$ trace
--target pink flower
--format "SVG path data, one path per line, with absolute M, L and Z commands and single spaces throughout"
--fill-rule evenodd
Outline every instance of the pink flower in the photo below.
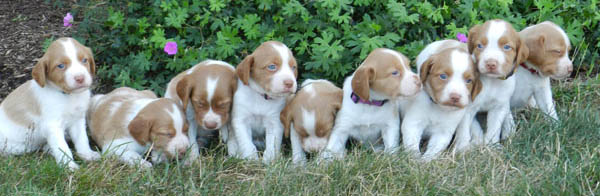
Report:
M 177 53 L 177 43 L 175 42 L 167 42 L 164 47 L 164 51 L 169 55 L 173 55 Z
M 67 13 L 65 17 L 63 19 L 64 27 L 71 27 L 72 25 L 73 20 L 73 16 L 69 13 Z
M 468 40 L 466 35 L 461 33 L 457 33 L 456 38 L 457 36 L 457 38 L 460 42 L 467 43 L 468 41 Z

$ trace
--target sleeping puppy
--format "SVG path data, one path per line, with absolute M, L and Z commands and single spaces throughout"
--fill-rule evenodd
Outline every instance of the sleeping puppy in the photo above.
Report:
M 555 120 L 559 119 L 556 112 L 552 95 L 550 79 L 563 79 L 569 76 L 573 70 L 573 64 L 568 55 L 571 48 L 571 44 L 567 35 L 562 28 L 551 22 L 547 21 L 542 23 L 528 27 L 519 32 L 520 37 L 530 50 L 527 60 L 523 63 L 521 63 L 515 75 L 518 84 L 511 98 L 511 108 L 521 108 L 529 105 L 538 107 L 546 114 Z M 511 133 L 513 129 L 512 124 L 508 123 L 513 119 L 508 119 L 502 128 L 502 139 L 506 139 Z
M 120 160 L 130 165 L 134 165 L 139 164 L 143 167 L 152 167 L 151 163 L 145 160 L 143 154 L 150 149 L 152 150 L 151 155 L 153 163 L 157 163 L 168 159 L 179 158 L 183 158 L 189 145 L 189 140 L 186 133 L 188 126 L 183 112 L 179 105 L 171 99 L 163 98 L 157 98 L 153 92 L 147 90 L 143 91 L 139 91 L 126 87 L 121 87 L 105 95 L 96 95 L 92 98 L 88 115 L 88 119 L 90 126 L 90 134 L 92 138 L 102 149 L 103 153 L 118 155 Z
M 343 97 L 342 106 L 336 117 L 335 125 L 332 131 L 326 148 L 321 154 L 321 159 L 343 158 L 346 144 L 349 137 L 355 138 L 361 142 L 379 148 L 382 139 L 385 153 L 393 153 L 397 149 L 399 138 L 400 119 L 396 99 L 411 97 L 421 90 L 421 83 L 418 76 L 410 70 L 408 58 L 393 50 L 381 48 L 372 51 L 354 73 L 345 80 L 343 87 Z
M 401 131 L 404 148 L 418 157 L 421 156 L 420 143 L 423 136 L 429 136 L 429 141 L 426 150 L 422 156 L 423 160 L 428 161 L 436 157 L 448 147 L 459 123 L 463 117 L 468 106 L 481 90 L 481 83 L 478 77 L 478 72 L 468 51 L 466 44 L 453 40 L 443 40 L 431 43 L 418 55 L 416 60 L 420 78 L 424 88 L 415 98 L 401 101 L 399 105 L 402 117 Z
M 319 152 L 324 149 L 334 124 L 336 113 L 341 108 L 343 91 L 332 83 L 326 80 L 307 80 L 302 83 L 302 87 L 288 103 L 281 113 L 280 117 L 284 127 L 284 132 L 286 137 L 291 137 L 292 157 L 293 163 L 298 164 L 306 162 L 305 152 Z
M 100 154 L 90 149 L 86 130 L 85 113 L 88 108 L 91 93 L 89 89 L 92 83 L 92 77 L 95 72 L 95 64 L 91 50 L 71 38 L 60 38 L 52 42 L 43 56 L 34 67 L 32 71 L 33 80 L 28 81 L 9 94 L 0 105 L 0 155 L 16 155 L 43 149 L 48 150 L 58 163 L 65 164 L 72 170 L 80 167 L 73 161 L 73 157 L 65 138 L 66 136 L 72 139 L 78 156 L 86 161 L 100 159 Z
M 217 134 L 217 130 L 226 133 L 220 135 L 227 135 L 228 129 L 230 109 L 233 101 L 233 96 L 237 87 L 237 79 L 234 67 L 227 63 L 222 61 L 210 60 L 205 60 L 174 77 L 169 83 L 165 93 L 165 98 L 171 98 L 183 106 L 189 125 L 188 134 L 192 148 L 189 156 L 189 160 L 196 160 L 199 156 L 199 149 L 207 146 Z
M 296 92 L 297 63 L 292 53 L 284 43 L 273 41 L 269 41 L 262 44 L 251 54 L 246 57 L 236 68 L 238 79 L 238 87 L 234 96 L 232 112 L 232 122 L 233 131 L 229 131 L 228 135 L 223 137 L 227 144 L 229 153 L 232 156 L 248 159 L 258 159 L 257 148 L 254 143 L 254 141 L 260 142 L 264 141 L 265 145 L 265 150 L 263 156 L 263 160 L 266 164 L 279 157 L 283 134 L 283 126 L 280 120 L 280 114 L 286 103 L 286 98 Z
M 511 115 L 510 110 L 510 100 L 515 88 L 515 77 L 511 77 L 515 71 L 518 65 L 526 60 L 529 52 L 526 44 L 522 41 L 517 33 L 510 24 L 502 20 L 490 20 L 481 25 L 476 25 L 469 30 L 468 41 L 468 48 L 475 60 L 477 68 L 480 73 L 480 79 L 482 83 L 482 89 L 480 93 L 469 107 L 460 124 L 456 133 L 455 142 L 455 151 L 461 151 L 466 149 L 471 144 L 477 144 L 482 143 L 489 144 L 493 144 L 498 142 L 500 138 L 501 127 L 506 115 Z M 474 118 L 477 112 L 488 112 L 485 135 L 479 131 L 471 132 L 471 126 L 475 123 Z

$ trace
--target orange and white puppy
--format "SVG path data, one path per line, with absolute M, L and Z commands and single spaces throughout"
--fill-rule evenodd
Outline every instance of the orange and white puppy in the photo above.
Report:
M 346 78 L 343 87 L 343 97 L 342 106 L 336 117 L 335 123 L 326 148 L 321 154 L 321 159 L 343 158 L 346 143 L 349 136 L 369 145 L 377 145 L 377 150 L 382 146 L 378 144 L 382 138 L 385 152 L 392 153 L 398 149 L 400 121 L 397 105 L 397 99 L 415 96 L 421 89 L 421 84 L 418 76 L 409 68 L 410 60 L 400 53 L 390 49 L 378 48 L 371 52 L 364 61 L 352 75 Z
M 424 91 L 419 92 L 415 98 L 401 101 L 399 103 L 402 119 L 401 133 L 404 149 L 410 152 L 426 161 L 436 158 L 440 153 L 448 147 L 459 123 L 464 116 L 467 107 L 475 98 L 482 88 L 479 80 L 477 70 L 467 49 L 467 45 L 455 40 L 443 40 L 431 43 L 417 56 L 416 61 Z M 427 149 L 422 156 L 419 147 L 423 136 L 430 136 Z
M 189 146 L 189 142 L 186 132 L 188 126 L 183 112 L 179 105 L 171 99 L 163 98 L 157 98 L 153 92 L 147 90 L 143 91 L 139 91 L 126 87 L 121 87 L 105 95 L 95 95 L 92 99 L 88 113 L 88 117 L 92 139 L 102 148 L 103 152 L 119 156 L 120 160 L 130 165 L 134 165 L 139 164 L 143 167 L 150 167 L 153 165 L 144 159 L 143 154 L 151 148 L 152 162 L 157 163 L 163 161 L 169 158 L 179 158 L 184 156 Z
M 510 23 L 500 20 L 490 20 L 481 25 L 476 25 L 469 30 L 468 39 L 468 48 L 475 60 L 482 84 L 482 89 L 480 93 L 470 106 L 457 130 L 455 142 L 455 150 L 460 151 L 465 150 L 471 143 L 472 134 L 474 144 L 482 143 L 489 144 L 493 144 L 498 142 L 500 138 L 501 128 L 503 121 L 506 115 L 511 115 L 510 110 L 510 100 L 515 88 L 515 77 L 511 77 L 515 71 L 518 65 L 526 60 L 529 52 L 527 46 L 521 39 Z M 474 118 L 477 112 L 484 112 L 488 111 L 486 132 L 483 137 L 481 131 L 471 132 L 471 126 L 475 123 Z
M 286 97 L 296 92 L 297 63 L 292 53 L 287 46 L 282 43 L 275 41 L 268 41 L 260 45 L 253 53 L 249 55 L 238 65 L 236 69 L 238 77 L 238 87 L 234 96 L 232 112 L 232 125 L 233 129 L 224 139 L 227 143 L 230 155 L 248 159 L 258 159 L 257 149 L 253 141 L 259 142 L 264 141 L 265 145 L 265 150 L 263 156 L 263 162 L 268 163 L 275 159 L 280 153 L 283 134 L 283 126 L 280 120 L 280 113 L 284 107 L 286 102 Z
M 73 161 L 73 157 L 65 139 L 66 135 L 70 136 L 74 144 L 78 156 L 85 160 L 95 160 L 100 158 L 99 153 L 91 150 L 88 141 L 86 130 L 85 116 L 90 98 L 90 87 L 92 83 L 92 76 L 96 70 L 91 50 L 71 38 L 61 38 L 51 43 L 46 52 L 34 67 L 32 72 L 33 80 L 29 80 L 7 96 L 0 106 L 0 154 L 7 155 L 23 154 L 43 148 L 49 151 L 58 163 L 66 164 L 72 170 L 77 169 L 78 165 Z
M 326 80 L 306 80 L 302 83 L 301 88 L 291 100 L 287 104 L 281 113 L 280 117 L 284 127 L 285 136 L 290 137 L 292 150 L 292 161 L 297 164 L 306 162 L 305 152 L 319 152 L 325 148 L 335 121 L 336 114 L 340 109 L 342 102 L 343 90 Z
M 237 88 L 237 79 L 234 67 L 226 62 L 213 60 L 205 60 L 174 77 L 169 83 L 165 95 L 166 98 L 170 98 L 183 105 L 189 125 L 188 134 L 192 148 L 190 152 L 190 161 L 199 157 L 199 147 L 205 147 L 215 135 L 217 130 L 227 133 L 228 129 L 230 108 L 233 101 L 233 96 Z
M 511 98 L 511 108 L 521 108 L 527 106 L 530 102 L 540 108 L 546 114 L 555 120 L 559 120 L 554 105 L 551 88 L 550 78 L 557 79 L 563 79 L 569 76 L 573 70 L 573 65 L 571 60 L 568 55 L 571 48 L 570 40 L 562 28 L 551 22 L 547 21 L 542 23 L 528 27 L 519 32 L 520 37 L 529 49 L 529 55 L 525 63 L 521 63 L 515 75 L 517 83 L 516 89 Z M 509 123 L 505 123 L 503 127 L 502 138 L 505 139 L 513 129 Z

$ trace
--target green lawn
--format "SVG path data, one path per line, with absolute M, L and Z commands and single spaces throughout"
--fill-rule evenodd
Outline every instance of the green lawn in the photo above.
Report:
M 596 195 L 600 193 L 600 80 L 596 78 L 571 82 L 555 82 L 554 90 L 561 123 L 552 123 L 544 120 L 544 115 L 537 110 L 520 111 L 517 115 L 518 131 L 511 139 L 503 143 L 503 148 L 480 148 L 455 156 L 446 154 L 439 159 L 429 163 L 423 163 L 409 159 L 406 153 L 390 156 L 359 149 L 352 150 L 345 160 L 333 162 L 327 165 L 318 165 L 312 162 L 305 166 L 297 167 L 292 165 L 287 152 L 284 158 L 271 165 L 226 158 L 223 146 L 203 158 L 202 164 L 185 167 L 174 163 L 156 165 L 151 171 L 125 166 L 111 158 L 89 163 L 82 163 L 80 171 L 72 172 L 60 168 L 50 155 L 38 153 L 21 156 L 0 158 L 0 195 L 50 194 L 67 195 L 147 195 L 151 194 L 172 195 L 221 195 L 225 194 L 246 195 L 343 195 L 351 194 L 364 195 L 526 195 Z

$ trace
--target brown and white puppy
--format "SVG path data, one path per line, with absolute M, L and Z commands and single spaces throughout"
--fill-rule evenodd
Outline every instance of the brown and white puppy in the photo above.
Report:
M 335 121 L 336 113 L 340 109 L 342 102 L 343 90 L 326 80 L 306 80 L 302 83 L 302 87 L 288 103 L 281 113 L 280 117 L 284 127 L 285 136 L 290 137 L 292 150 L 292 162 L 297 164 L 306 162 L 305 152 L 319 152 L 325 148 Z
M 473 135 L 473 140 L 474 144 L 482 143 L 489 144 L 493 144 L 498 142 L 500 138 L 501 126 L 506 115 L 510 115 L 510 100 L 515 88 L 515 77 L 511 77 L 520 63 L 524 62 L 527 58 L 529 51 L 526 45 L 521 39 L 510 23 L 502 20 L 490 20 L 483 24 L 474 26 L 469 30 L 468 41 L 468 47 L 469 51 L 474 57 L 478 70 L 481 74 L 480 79 L 482 83 L 482 89 L 480 93 L 470 106 L 457 130 L 455 142 L 455 150 L 461 151 L 467 148 L 471 142 L 471 135 Z M 474 118 L 477 112 L 487 112 L 488 112 L 485 135 L 479 131 L 475 131 L 471 132 L 471 126 L 475 123 Z
M 183 105 L 189 125 L 188 134 L 192 148 L 190 152 L 190 160 L 198 158 L 199 154 L 198 148 L 206 146 L 216 134 L 217 129 L 224 133 L 228 133 L 229 116 L 234 94 L 237 88 L 237 77 L 234 67 L 226 62 L 213 60 L 205 60 L 174 77 L 169 83 L 165 95 L 166 98 L 170 98 Z
M 90 87 L 92 83 L 92 77 L 95 71 L 94 59 L 90 49 L 82 45 L 73 38 L 60 38 L 52 42 L 45 53 L 32 70 L 33 80 L 28 81 L 9 94 L 0 105 L 0 155 L 16 155 L 37 150 L 43 147 L 51 153 L 58 163 L 66 164 L 70 169 L 77 169 L 78 165 L 73 161 L 73 157 L 65 139 L 67 135 L 71 138 L 77 151 L 78 156 L 85 160 L 95 160 L 100 158 L 99 153 L 91 150 L 89 145 L 86 131 L 85 116 L 90 98 Z
M 436 158 L 440 153 L 448 147 L 459 123 L 464 116 L 467 107 L 477 96 L 481 90 L 481 83 L 479 79 L 477 70 L 465 44 L 455 40 L 442 40 L 431 43 L 418 55 L 416 60 L 420 78 L 424 88 L 415 98 L 401 101 L 399 103 L 402 119 L 401 131 L 405 150 L 426 161 Z M 420 145 L 422 138 L 429 136 L 427 149 L 421 157 Z
M 119 156 L 120 160 L 130 165 L 134 165 L 139 164 L 143 167 L 150 167 L 153 165 L 144 159 L 144 153 L 152 148 L 152 162 L 157 163 L 169 159 L 184 157 L 189 145 L 189 140 L 186 133 L 188 126 L 183 112 L 179 105 L 171 99 L 163 98 L 157 98 L 153 92 L 147 90 L 143 91 L 139 91 L 126 87 L 121 87 L 105 95 L 95 95 L 92 99 L 88 116 L 90 127 L 90 134 L 92 138 L 102 149 L 103 153 L 109 153 Z
M 526 62 L 521 63 L 515 75 L 517 83 L 515 91 L 511 98 L 511 108 L 521 108 L 529 105 L 538 107 L 546 114 L 555 120 L 559 120 L 554 106 L 554 102 L 551 89 L 550 78 L 557 79 L 562 79 L 568 77 L 573 70 L 573 64 L 569 57 L 569 52 L 571 48 L 570 40 L 562 28 L 551 22 L 547 21 L 536 25 L 530 26 L 522 30 L 519 34 L 521 38 L 530 50 L 529 55 Z M 513 129 L 510 123 L 506 123 L 502 128 L 502 138 L 505 139 L 510 135 Z M 511 122 L 511 118 L 504 122 Z
M 410 61 L 403 55 L 396 51 L 390 49 L 378 48 L 371 52 L 364 61 L 353 74 L 345 80 L 343 87 L 343 97 L 342 106 L 336 117 L 336 121 L 326 148 L 321 154 L 321 159 L 343 158 L 346 142 L 350 136 L 368 145 L 376 145 L 378 151 L 382 139 L 385 152 L 392 153 L 397 149 L 399 138 L 400 119 L 396 100 L 414 96 L 421 90 L 421 83 L 418 76 L 409 68 Z
M 270 162 L 280 154 L 280 150 L 283 134 L 283 126 L 280 120 L 280 112 L 284 108 L 286 101 L 286 97 L 296 92 L 297 63 L 291 51 L 282 43 L 275 41 L 269 41 L 260 45 L 253 53 L 249 55 L 238 65 L 236 69 L 238 77 L 238 87 L 234 97 L 232 112 L 232 125 L 233 129 L 227 136 L 223 136 L 227 143 L 230 156 L 236 156 L 249 159 L 258 159 L 257 148 L 253 142 L 265 141 L 265 149 L 262 160 L 266 163 Z

